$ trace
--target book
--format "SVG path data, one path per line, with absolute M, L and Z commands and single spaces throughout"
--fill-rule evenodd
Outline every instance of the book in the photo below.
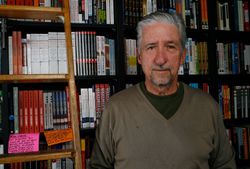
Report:
M 88 128 L 90 127 L 89 116 L 89 97 L 88 88 L 81 88 L 81 93 L 79 97 L 80 105 L 80 109 L 81 121 L 80 119 L 81 123 L 81 128 L 86 129 L 84 128 Z
M 82 164 L 82 168 L 85 169 L 86 167 L 86 160 L 85 153 L 86 155 L 85 151 L 86 147 L 85 143 L 85 139 L 83 138 L 79 141 L 81 141 L 81 154 Z
M 31 55 L 30 62 L 31 70 L 31 74 L 40 74 L 41 70 L 40 60 L 39 49 L 39 36 L 41 36 L 37 33 L 34 33 L 30 34 L 30 39 Z
M 3 130 L 3 93 L 1 89 L 0 92 L 0 134 Z
M 44 103 L 43 92 L 42 90 L 38 90 L 38 109 L 39 119 L 38 117 L 39 121 L 39 132 L 44 132 L 44 107 L 45 107 Z
M 21 31 L 17 31 L 17 39 L 16 43 L 18 44 L 16 44 L 17 50 L 16 48 L 17 52 L 16 54 L 17 56 L 17 70 L 16 74 L 23 74 L 22 70 L 24 69 L 22 69 L 23 65 L 23 54 L 22 39 L 22 35 Z
M 88 91 L 88 99 L 89 103 L 88 101 L 89 107 L 88 105 L 89 109 L 89 127 L 91 128 L 95 128 L 96 118 L 96 114 L 95 109 L 96 111 L 95 106 L 96 108 L 95 103 L 95 93 L 93 88 L 89 88 Z
M 47 74 L 51 73 L 49 71 L 49 48 L 48 50 L 49 46 L 49 39 L 48 34 L 39 34 L 39 49 L 40 65 L 41 69 L 40 73 L 43 74 Z
M 125 39 L 125 49 L 126 53 L 125 55 L 126 59 L 125 57 L 126 69 L 126 74 L 129 75 L 136 75 L 137 73 L 137 68 L 136 51 L 136 40 L 134 39 Z
M 105 43 L 104 47 L 105 55 L 105 73 L 106 75 L 110 75 L 110 50 L 109 39 L 107 38 L 105 38 Z
M 33 119 L 34 125 L 34 131 L 35 133 L 39 133 L 40 131 L 40 123 L 39 116 L 40 118 L 39 109 L 39 90 L 34 90 L 32 91 L 33 93 L 33 114 L 34 118 L 33 116 L 34 121 Z
M 13 87 L 13 108 L 14 114 L 13 112 L 14 116 L 14 133 L 19 133 L 19 104 L 18 106 L 19 102 L 18 104 L 19 100 L 18 91 L 18 87 Z
M 34 105 L 34 90 L 29 90 L 28 93 L 28 131 L 26 132 L 30 133 L 34 133 L 35 131 L 35 122 L 34 118 L 35 120 Z
M 12 56 L 13 70 L 13 74 L 18 74 L 18 35 L 17 31 L 13 31 L 12 34 Z
M 250 31 L 250 27 L 249 16 L 249 1 L 247 0 L 243 0 L 243 16 L 244 20 L 243 18 L 244 22 L 244 31 Z
M 4 154 L 4 146 L 1 142 L 0 145 L 0 154 Z M 0 169 L 4 169 L 4 164 L 0 164 Z
M 95 97 L 95 105 L 96 111 L 95 109 L 96 113 L 96 122 L 98 126 L 101 116 L 102 112 L 101 107 L 101 95 L 100 84 L 96 84 L 94 85 Z
M 110 66 L 110 75 L 116 75 L 116 66 L 115 51 L 115 40 L 111 39 L 109 39 L 109 52 L 110 56 L 109 54 Z
M 58 68 L 59 68 L 58 70 L 59 74 L 64 74 L 68 73 L 67 59 L 65 37 L 65 33 L 63 32 L 58 32 L 58 42 L 57 40 L 58 44 L 57 48 L 58 58 Z
M 24 128 L 24 99 L 23 101 L 24 97 L 24 91 L 22 90 L 18 90 L 18 121 L 19 127 L 18 125 L 19 131 L 19 133 L 24 133 L 25 129 Z
M 5 42 L 5 37 L 3 36 L 4 32 L 4 30 L 1 30 L 0 35 L 0 50 L 1 48 L 0 53 L 0 60 L 2 64 L 3 60 L 3 56 L 2 58 L 3 53 L 2 48 L 3 48 L 5 44 L 4 40 Z M 4 19 L 0 19 L 0 25 L 3 29 L 4 26 L 3 23 L 4 25 L 3 20 Z M 0 63 L 0 74 L 2 74 L 3 73 L 2 66 Z
M 49 32 L 48 35 L 48 51 L 49 57 L 48 55 L 49 59 L 48 57 L 49 63 L 49 73 L 54 74 L 58 73 L 58 53 L 57 49 L 58 43 L 57 38 L 58 40 L 58 33 L 56 32 Z
M 71 116 L 70 104 L 69 89 L 67 85 L 65 88 L 66 100 L 66 102 L 67 106 L 66 104 L 67 110 L 67 117 L 68 119 L 67 120 L 68 124 L 68 128 L 71 128 L 72 127 Z M 77 93 L 76 96 L 77 98 Z
M 9 58 L 8 62 L 9 64 L 8 69 L 9 67 L 9 72 L 8 72 L 10 75 L 13 74 L 13 48 L 12 50 L 13 46 L 12 48 L 13 42 L 13 36 L 8 36 L 8 57 L 9 55 L 8 59 Z
M 105 37 L 103 36 L 98 36 L 100 35 L 96 36 L 96 44 L 97 60 L 97 75 L 106 75 L 105 66 L 105 61 L 106 63 L 105 58 Z

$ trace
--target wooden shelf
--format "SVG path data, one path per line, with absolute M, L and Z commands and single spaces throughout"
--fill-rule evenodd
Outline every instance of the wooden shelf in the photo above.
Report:
M 63 12 L 62 8 L 44 7 L 25 6 L 9 5 L 0 5 L 0 17 L 14 18 L 21 19 L 41 19 L 58 20 L 59 18 L 59 16 L 64 16 L 64 12 Z
M 37 161 L 44 160 L 58 159 L 63 158 L 71 158 L 75 156 L 75 152 L 72 150 L 53 150 L 49 151 L 27 153 L 11 154 L 0 155 L 0 164 L 6 164 L 12 162 L 12 163 L 19 162 Z
M 6 5 L 0 5 L 0 18 L 15 19 L 36 19 L 35 21 L 40 19 L 45 20 L 62 20 L 64 27 L 65 37 L 68 66 L 68 74 L 43 74 L 21 75 L 0 75 L 0 83 L 41 83 L 52 82 L 50 83 L 59 82 L 67 82 L 69 91 L 69 105 L 71 118 L 72 122 L 73 138 L 72 142 L 73 150 L 55 151 L 31 153 L 14 154 L 0 155 L 0 163 L 10 163 L 32 161 L 56 159 L 64 158 L 68 157 L 73 159 L 74 167 L 76 169 L 82 169 L 80 138 L 79 125 L 79 119 L 77 112 L 76 89 L 74 75 L 73 50 L 72 45 L 70 11 L 69 0 L 63 0 L 63 8 L 43 7 L 26 6 Z M 32 27 L 30 30 L 32 31 Z
M 38 83 L 47 82 L 67 82 L 69 78 L 68 74 L 33 74 L 31 75 L 0 75 L 0 83 L 8 83 L 6 82 L 15 83 L 33 83 L 40 82 Z

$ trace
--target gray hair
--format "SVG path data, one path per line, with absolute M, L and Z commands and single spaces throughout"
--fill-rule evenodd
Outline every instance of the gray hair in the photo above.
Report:
M 182 49 L 186 48 L 185 47 L 186 39 L 186 28 L 183 20 L 181 16 L 175 13 L 171 13 L 161 12 L 157 11 L 143 17 L 141 21 L 138 22 L 137 29 L 137 44 L 138 50 L 140 53 L 141 47 L 141 45 L 142 31 L 144 27 L 150 24 L 160 22 L 162 23 L 173 24 L 178 28 L 181 38 L 180 41 L 181 41 Z

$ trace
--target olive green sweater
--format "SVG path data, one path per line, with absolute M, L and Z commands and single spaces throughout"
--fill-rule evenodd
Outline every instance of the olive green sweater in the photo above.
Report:
M 144 82 L 140 82 L 140 87 L 142 91 L 146 97 L 150 102 L 164 117 L 168 119 L 173 116 L 179 107 L 183 98 L 184 92 L 183 85 L 181 82 L 176 92 L 172 94 L 163 96 L 155 95 L 147 91 L 146 87 Z
M 236 169 L 234 158 L 234 153 L 227 137 L 222 118 L 218 105 L 211 96 L 200 90 L 192 88 L 184 84 L 184 94 L 182 102 L 174 115 L 168 120 L 161 114 L 157 110 L 146 98 L 138 85 L 131 87 L 112 96 L 110 101 L 102 115 L 101 121 L 96 132 L 96 141 L 93 150 L 90 163 L 92 169 Z

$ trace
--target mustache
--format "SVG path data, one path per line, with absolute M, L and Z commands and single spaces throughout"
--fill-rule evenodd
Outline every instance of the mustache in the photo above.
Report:
M 168 66 L 164 65 L 166 66 L 162 65 L 153 65 L 151 68 L 151 70 L 158 71 L 170 71 L 174 68 L 172 66 Z

